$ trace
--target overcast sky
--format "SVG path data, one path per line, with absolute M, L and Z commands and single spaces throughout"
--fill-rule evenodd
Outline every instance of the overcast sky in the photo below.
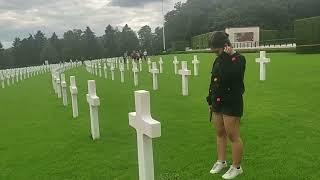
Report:
M 45 33 L 47 37 L 50 37 L 53 32 L 56 32 L 60 38 L 65 31 L 76 28 L 83 29 L 88 26 L 99 36 L 103 34 L 105 27 L 109 24 L 120 27 L 124 26 L 126 23 L 136 31 L 144 25 L 148 25 L 154 28 L 161 25 L 162 21 L 162 0 L 0 0 L 0 41 L 6 48 L 11 46 L 11 45 L 15 37 L 25 38 L 30 33 L 35 34 L 38 29 Z M 184 2 L 187 0 L 164 0 L 165 4 L 164 8 L 166 12 L 173 9 L 174 4 L 179 1 Z

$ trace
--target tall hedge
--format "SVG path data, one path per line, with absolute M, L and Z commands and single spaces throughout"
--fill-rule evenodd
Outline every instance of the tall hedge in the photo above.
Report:
M 187 41 L 175 41 L 170 43 L 172 44 L 171 45 L 172 51 L 185 51 L 186 46 L 187 47 L 190 47 L 190 43 Z
M 204 49 L 209 48 L 209 42 L 211 35 L 212 37 L 213 32 L 208 32 L 210 33 L 207 33 L 199 35 L 192 37 L 191 44 L 192 49 Z
M 260 30 L 260 41 L 265 41 L 274 39 L 278 39 L 278 35 L 279 31 L 275 30 Z
M 297 53 L 319 53 L 320 51 L 320 16 L 316 16 L 318 17 L 313 17 L 309 18 L 296 20 L 294 26 L 296 39 L 297 47 Z

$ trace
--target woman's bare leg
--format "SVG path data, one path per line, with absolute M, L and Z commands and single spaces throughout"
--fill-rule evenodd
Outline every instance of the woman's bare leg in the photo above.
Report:
M 227 160 L 226 159 L 226 154 L 227 138 L 227 134 L 225 130 L 223 119 L 223 115 L 218 113 L 214 113 L 213 116 L 213 120 L 214 126 L 216 130 L 217 144 L 217 152 L 218 160 L 223 161 Z
M 243 154 L 243 144 L 240 135 L 240 119 L 239 117 L 235 117 L 224 115 L 223 116 L 224 124 L 226 132 L 232 144 L 232 154 L 233 164 L 235 167 L 239 167 L 240 166 Z

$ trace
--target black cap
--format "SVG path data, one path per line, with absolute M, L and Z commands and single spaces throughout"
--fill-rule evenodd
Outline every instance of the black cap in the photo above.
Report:
M 216 32 L 212 35 L 210 44 L 211 48 L 224 48 L 225 46 L 225 44 L 230 44 L 229 36 L 230 35 L 222 31 L 217 31 L 219 32 Z

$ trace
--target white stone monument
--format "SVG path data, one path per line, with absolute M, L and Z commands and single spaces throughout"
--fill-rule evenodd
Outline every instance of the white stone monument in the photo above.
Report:
M 183 96 L 187 96 L 188 94 L 188 76 L 192 75 L 191 74 L 191 71 L 187 69 L 187 61 L 183 61 L 181 62 L 182 66 L 182 68 L 183 69 L 179 70 L 179 73 L 182 77 L 182 94 Z
M 157 69 L 157 64 L 156 62 L 152 62 L 152 67 L 151 72 L 153 76 L 153 90 L 158 90 L 158 79 L 159 69 Z
M 234 28 L 230 27 L 232 28 L 227 28 L 226 27 L 225 32 L 229 34 L 229 38 L 231 42 L 231 43 L 235 49 L 258 47 L 259 46 L 260 36 L 260 28 L 258 27 L 248 27 Z
M 270 62 L 270 58 L 266 58 L 266 51 L 260 51 L 260 57 L 258 58 L 256 58 L 256 62 L 259 63 L 260 63 L 260 81 L 265 81 L 266 79 L 266 64 Z
M 100 100 L 98 96 L 96 94 L 96 85 L 94 80 L 89 80 L 88 83 L 88 88 L 87 101 L 89 105 L 90 109 L 91 130 L 92 139 L 95 140 L 100 138 L 99 121 L 98 112 L 98 108 L 100 105 Z
M 198 67 L 200 62 L 199 61 L 197 58 L 197 55 L 194 55 L 194 59 L 193 59 L 192 63 L 194 66 L 194 76 L 198 76 Z
M 75 76 L 70 76 L 70 88 L 71 98 L 72 104 L 73 114 L 73 118 L 77 118 L 78 116 L 78 103 L 77 99 L 78 91 L 77 89 Z
M 154 173 L 153 152 L 152 139 L 157 138 L 161 136 L 161 126 L 160 122 L 156 121 L 151 117 L 150 108 L 150 95 L 148 91 L 135 91 L 135 104 L 136 112 L 129 113 L 129 122 L 130 126 L 136 129 L 137 135 L 138 156 L 139 172 L 139 180 L 154 180 Z

